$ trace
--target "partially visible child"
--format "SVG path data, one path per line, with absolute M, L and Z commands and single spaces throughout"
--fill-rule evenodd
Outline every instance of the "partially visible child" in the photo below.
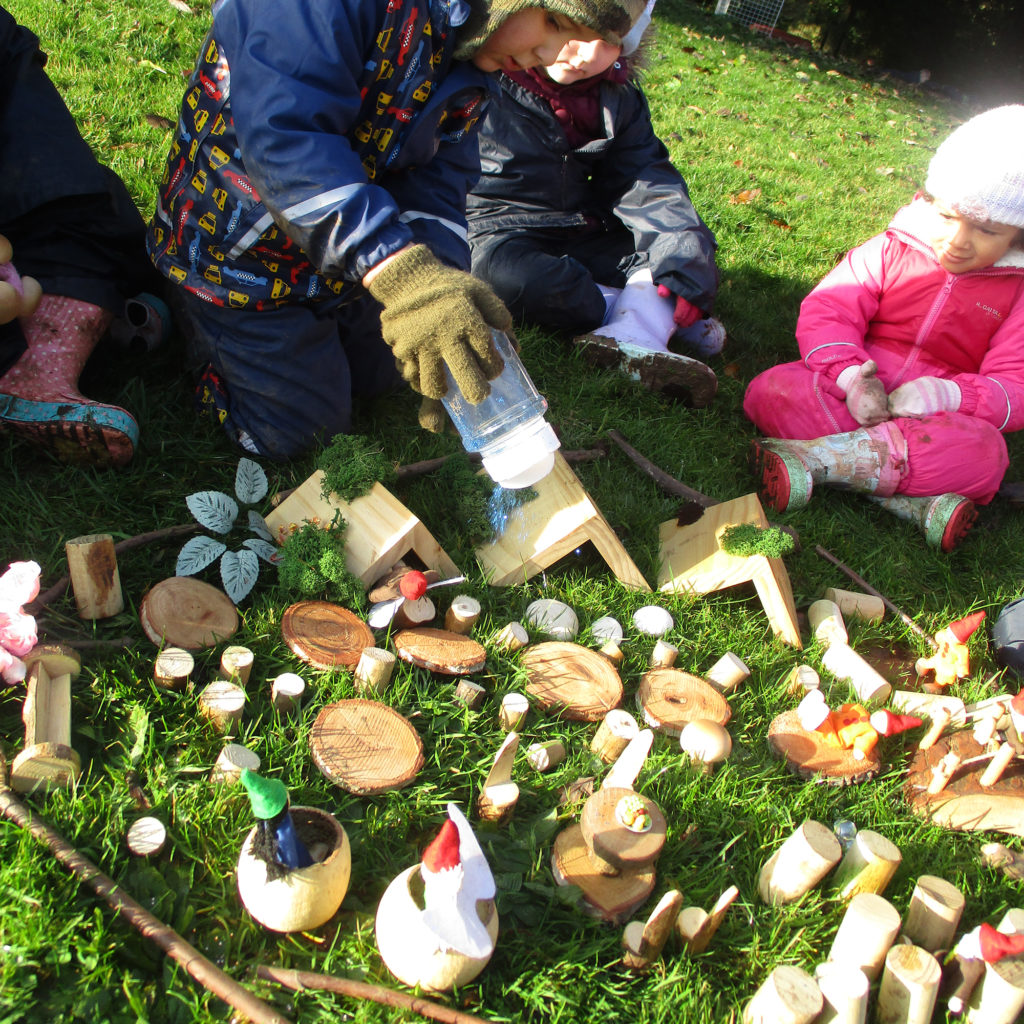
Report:
M 765 502 L 778 512 L 803 507 L 816 483 L 868 493 L 893 513 L 920 524 L 929 542 L 947 552 L 957 545 L 976 520 L 975 504 L 987 504 L 995 496 L 1009 463 L 1003 434 L 1024 428 L 1024 105 L 1010 105 L 983 112 L 958 128 L 940 145 L 929 166 L 924 192 L 897 213 L 886 231 L 851 251 L 802 303 L 796 333 L 802 360 L 770 368 L 751 381 L 744 398 L 745 413 L 768 438 L 753 442 L 751 459 Z
M 481 175 L 467 202 L 474 273 L 488 281 L 516 318 L 552 330 L 571 332 L 591 360 L 603 366 L 618 365 L 652 389 L 703 407 L 711 401 L 718 386 L 713 371 L 699 360 L 668 350 L 674 336 L 702 359 L 721 351 L 726 331 L 710 315 L 718 284 L 714 236 L 693 208 L 686 185 L 654 131 L 646 98 L 635 77 L 635 49 L 650 18 L 653 0 L 620 47 L 601 40 L 570 42 L 554 64 L 541 68 L 507 71 L 500 76 L 501 94 L 490 106 L 480 133 Z

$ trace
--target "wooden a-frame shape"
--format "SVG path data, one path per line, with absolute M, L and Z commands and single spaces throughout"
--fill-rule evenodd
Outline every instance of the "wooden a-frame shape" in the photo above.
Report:
M 791 584 L 782 559 L 762 555 L 740 556 L 727 553 L 720 547 L 720 534 L 728 527 L 750 522 L 764 529 L 769 525 L 756 494 L 752 493 L 705 509 L 700 519 L 690 525 L 680 526 L 673 520 L 662 523 L 660 529 L 660 567 L 657 585 L 660 592 L 706 594 L 748 582 L 753 583 L 775 634 L 786 643 L 798 649 L 802 648 Z
M 504 531 L 496 540 L 476 549 L 476 555 L 492 586 L 505 586 L 522 583 L 553 564 L 586 542 L 591 541 L 618 579 L 630 587 L 647 592 L 652 590 L 620 541 L 561 454 L 556 452 L 553 470 L 533 487 L 538 496 L 510 512 Z
M 378 482 L 366 494 L 348 503 L 335 494 L 326 500 L 321 495 L 323 471 L 316 471 L 264 519 L 278 543 L 284 540 L 291 525 L 311 521 L 327 529 L 339 511 L 347 524 L 344 551 L 348 570 L 369 586 L 411 552 L 427 567 L 446 577 L 460 575 L 457 566 L 418 518 Z

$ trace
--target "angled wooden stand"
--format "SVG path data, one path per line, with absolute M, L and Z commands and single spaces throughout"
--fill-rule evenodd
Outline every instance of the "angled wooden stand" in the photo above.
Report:
M 435 570 L 445 577 L 459 575 L 459 569 L 419 519 L 379 483 L 375 483 L 369 492 L 349 503 L 334 495 L 329 500 L 321 496 L 323 472 L 318 470 L 266 517 L 266 524 L 279 543 L 285 538 L 292 524 L 300 525 L 307 520 L 328 529 L 339 511 L 348 526 L 345 536 L 345 555 L 348 570 L 369 586 L 411 552 L 428 568 Z
M 588 541 L 592 543 L 618 578 L 629 587 L 648 592 L 651 588 L 564 458 L 556 452 L 554 469 L 535 486 L 537 497 L 510 512 L 503 534 L 498 539 L 477 549 L 476 554 L 484 573 L 490 575 L 490 583 L 496 587 L 523 583 Z
M 798 649 L 802 648 L 791 585 L 782 559 L 762 555 L 740 556 L 727 553 L 719 546 L 722 530 L 732 526 L 751 523 L 766 529 L 768 522 L 756 494 L 748 494 L 732 500 L 707 507 L 698 521 L 686 526 L 679 526 L 674 519 L 662 523 L 660 529 L 660 568 L 657 585 L 660 592 L 706 594 L 748 582 L 753 583 L 775 634 L 786 643 Z

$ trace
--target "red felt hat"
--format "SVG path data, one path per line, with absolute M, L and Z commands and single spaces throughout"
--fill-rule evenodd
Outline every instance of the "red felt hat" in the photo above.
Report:
M 444 823 L 437 837 L 428 845 L 423 854 L 422 862 L 425 869 L 434 873 L 457 866 L 461 863 L 458 827 L 449 817 Z
M 1013 712 L 1017 714 L 1024 714 L 1024 688 L 1011 699 L 1010 706 Z
M 896 714 L 886 709 L 881 709 L 870 716 L 870 724 L 879 734 L 887 737 L 901 733 L 923 724 L 923 720 L 917 716 Z
M 977 629 L 985 618 L 987 613 L 983 610 L 979 610 L 968 615 L 961 619 L 950 623 L 948 628 L 958 642 L 965 643 Z
M 399 588 L 402 596 L 409 600 L 417 600 L 422 597 L 426 593 L 428 581 L 425 575 L 421 572 L 417 570 L 412 570 L 403 575 L 399 583 Z
M 982 923 L 979 936 L 982 959 L 987 963 L 994 963 L 1009 955 L 1016 955 L 1024 953 L 1024 934 L 1004 934 L 987 923 Z

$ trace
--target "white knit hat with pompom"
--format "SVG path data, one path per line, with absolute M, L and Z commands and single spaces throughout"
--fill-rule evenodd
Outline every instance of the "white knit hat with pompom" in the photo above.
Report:
M 973 219 L 1024 228 L 1024 105 L 1006 105 L 983 112 L 960 126 L 940 145 L 929 165 L 925 188 L 934 197 L 963 215 Z

